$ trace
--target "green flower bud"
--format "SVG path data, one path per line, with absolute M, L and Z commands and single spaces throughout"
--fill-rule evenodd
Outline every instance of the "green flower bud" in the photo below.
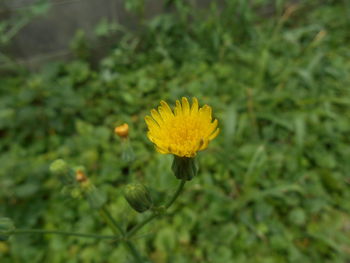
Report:
M 152 199 L 148 190 L 144 185 L 137 183 L 133 183 L 135 184 L 130 184 L 125 187 L 124 192 L 124 196 L 127 201 L 132 208 L 138 212 L 142 213 L 143 212 L 151 208 L 153 204 Z
M 56 176 L 60 176 L 59 177 L 63 184 L 68 185 L 70 185 L 74 183 L 75 182 L 74 177 L 74 173 L 67 163 L 62 159 L 58 159 L 52 163 L 49 168 L 51 173 Z
M 2 217 L 0 219 L 0 241 L 4 241 L 8 240 L 8 239 L 11 235 L 15 229 L 15 226 L 13 222 L 10 218 Z
M 198 169 L 194 158 L 182 157 L 181 157 L 174 155 L 174 159 L 172 165 L 172 170 L 177 178 L 181 180 L 190 180 L 195 176 L 196 176 Z
M 56 159 L 50 166 L 50 172 L 54 174 L 55 175 L 63 175 L 68 173 L 69 171 L 69 167 L 66 162 L 62 159 Z

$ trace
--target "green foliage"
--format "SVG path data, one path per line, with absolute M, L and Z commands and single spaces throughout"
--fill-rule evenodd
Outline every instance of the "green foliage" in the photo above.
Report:
M 350 259 L 349 206 L 350 113 L 349 4 L 345 1 L 302 2 L 291 7 L 286 1 L 227 1 L 224 8 L 214 3 L 206 10 L 192 7 L 187 1 L 167 1 L 174 12 L 160 15 L 143 25 L 141 34 L 126 33 L 97 65 L 89 60 L 92 51 L 83 40 L 83 33 L 79 33 L 72 48 L 77 58 L 68 62 L 47 64 L 39 73 L 17 71 L 0 78 L 0 215 L 12 218 L 17 227 L 71 230 L 82 232 L 111 233 L 83 200 L 72 200 L 62 191 L 58 179 L 49 174 L 49 164 L 61 157 L 73 164 L 86 166 L 89 177 L 107 196 L 109 208 L 128 230 L 143 217 L 130 209 L 123 198 L 122 189 L 125 184 L 139 181 L 153 191 L 154 202 L 160 204 L 178 181 L 171 173 L 171 156 L 159 155 L 146 138 L 144 116 L 163 99 L 172 103 L 181 96 L 198 97 L 200 103 L 211 105 L 222 131 L 205 152 L 198 154 L 199 172 L 187 185 L 184 192 L 172 209 L 174 214 L 152 223 L 135 236 L 135 244 L 154 262 L 345 262 Z M 33 262 L 131 262 L 126 249 L 111 242 L 51 236 L 12 236 L 9 243 L 0 242 L 0 262 L 24 262 L 29 258 Z M 125 122 L 130 125 L 130 140 L 136 159 L 131 163 L 122 160 L 123 144 L 113 133 L 114 127 Z M 129 8 L 141 12 L 140 1 L 128 1 Z M 98 31 L 104 36 L 110 30 L 106 26 Z

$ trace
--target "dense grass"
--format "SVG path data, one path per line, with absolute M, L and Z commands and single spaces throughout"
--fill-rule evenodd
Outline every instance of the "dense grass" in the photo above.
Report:
M 201 103 L 211 105 L 223 131 L 206 151 L 199 154 L 200 172 L 187 186 L 184 193 L 172 209 L 172 215 L 152 223 L 134 239 L 137 247 L 154 262 L 345 262 L 350 259 L 349 201 L 350 119 L 350 8 L 347 1 L 319 1 L 289 5 L 283 1 L 229 1 L 223 10 L 211 4 L 210 10 L 193 9 L 180 1 L 175 1 L 176 12 L 159 16 L 143 25 L 139 34 L 127 33 L 98 64 L 92 62 L 93 53 L 77 42 L 74 49 L 77 58 L 68 62 L 45 65 L 40 72 L 30 73 L 22 69 L 2 76 L 0 80 L 0 215 L 12 217 L 18 227 L 69 230 L 106 233 L 111 232 L 89 208 L 87 203 L 64 192 L 58 180 L 49 174 L 48 166 L 54 159 L 63 158 L 73 165 L 84 165 L 95 184 L 108 195 L 108 205 L 115 216 L 129 228 L 143 217 L 130 209 L 121 194 L 122 186 L 130 182 L 139 181 L 150 187 L 154 198 L 160 202 L 175 189 L 177 181 L 170 171 L 171 157 L 156 153 L 146 137 L 145 115 L 163 99 L 172 104 L 182 96 L 196 96 Z M 124 247 L 110 242 L 51 236 L 14 236 L 9 243 L 0 242 L 0 262 L 68 262 L 130 262 L 130 257 Z M 121 142 L 113 133 L 113 126 L 127 121 L 131 127 L 131 143 L 137 158 L 132 164 L 121 160 Z

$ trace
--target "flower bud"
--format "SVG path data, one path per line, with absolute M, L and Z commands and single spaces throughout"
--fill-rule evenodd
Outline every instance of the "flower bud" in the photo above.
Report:
M 174 155 L 174 159 L 172 165 L 172 170 L 177 178 L 181 180 L 190 180 L 195 176 L 196 176 L 198 169 L 194 158 L 182 157 L 181 157 Z
M 72 169 L 70 169 L 69 165 L 62 159 L 57 159 L 57 160 L 53 162 L 50 166 L 50 172 L 54 175 L 59 176 L 59 177 L 63 184 L 68 185 L 69 185 L 73 184 L 75 180 L 74 177 Z
M 0 241 L 4 241 L 8 240 L 8 239 L 11 235 L 15 229 L 15 226 L 13 222 L 10 218 L 2 217 L 0 219 Z
M 138 183 L 133 183 L 135 184 L 130 184 L 125 187 L 124 192 L 124 196 L 127 201 L 132 208 L 138 212 L 142 213 L 143 212 L 151 208 L 153 204 L 150 194 L 147 188 L 143 185 Z
M 63 175 L 68 173 L 69 171 L 69 167 L 66 162 L 62 159 L 56 159 L 50 166 L 50 172 L 54 174 L 55 175 Z
M 91 208 L 96 209 L 100 209 L 105 203 L 107 198 L 106 197 L 103 193 L 102 194 L 89 179 L 86 175 L 85 168 L 82 166 L 80 166 L 75 168 L 75 179 L 79 186 L 79 188 L 89 203 Z
M 127 123 L 125 123 L 119 126 L 115 127 L 114 131 L 119 137 L 123 138 L 127 138 L 129 133 L 129 127 Z
M 78 183 L 82 183 L 87 181 L 88 179 L 86 175 L 85 168 L 83 167 L 76 167 L 75 170 L 75 178 Z

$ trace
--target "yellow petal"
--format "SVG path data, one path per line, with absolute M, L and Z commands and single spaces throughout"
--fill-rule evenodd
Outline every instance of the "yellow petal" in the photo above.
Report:
M 198 110 L 198 102 L 197 98 L 193 97 L 192 99 L 191 114 L 192 115 L 197 114 Z
M 218 124 L 218 120 L 216 119 L 211 123 L 210 122 L 209 127 L 206 133 L 207 136 L 211 135 L 215 130 L 217 128 Z
M 162 107 L 164 106 L 159 106 L 158 109 L 158 111 L 160 115 L 164 122 L 166 122 L 170 120 L 171 118 L 171 113 L 170 115 L 166 108 Z
M 159 126 L 164 122 L 160 114 L 154 109 L 152 109 L 151 112 L 151 114 L 153 118 L 158 124 Z
M 217 138 L 218 133 L 219 135 L 220 129 L 221 128 L 217 128 L 215 131 L 215 132 L 212 133 L 209 137 L 209 141 L 213 140 L 216 136 Z
M 201 148 L 204 143 L 204 140 L 203 139 L 199 139 L 201 140 L 199 141 L 197 146 L 196 147 L 196 151 L 197 151 Z
M 159 126 L 155 120 L 151 117 L 147 115 L 145 118 L 145 120 L 149 130 L 156 129 L 160 128 L 159 127 Z
M 212 110 L 210 106 L 206 105 L 203 106 L 203 107 L 199 109 L 199 113 L 202 119 L 205 120 L 211 120 L 211 114 Z
M 157 151 L 162 154 L 165 154 L 170 153 L 165 150 L 157 146 L 155 146 L 156 151 Z
M 175 115 L 178 116 L 182 115 L 182 109 L 181 104 L 178 99 L 177 101 L 176 99 L 176 106 L 174 112 L 175 110 Z
M 199 150 L 203 150 L 207 148 L 209 141 L 208 139 L 203 139 L 203 142 L 200 148 L 199 149 Z
M 150 132 L 147 132 L 147 137 L 148 137 L 150 141 L 154 143 L 154 139 Z
M 186 97 L 182 97 L 182 110 L 184 115 L 189 115 L 190 111 L 190 108 L 189 103 Z
M 170 107 L 166 102 L 162 100 L 160 103 L 162 107 L 163 108 L 165 113 L 170 114 L 168 115 L 173 116 L 173 113 Z

